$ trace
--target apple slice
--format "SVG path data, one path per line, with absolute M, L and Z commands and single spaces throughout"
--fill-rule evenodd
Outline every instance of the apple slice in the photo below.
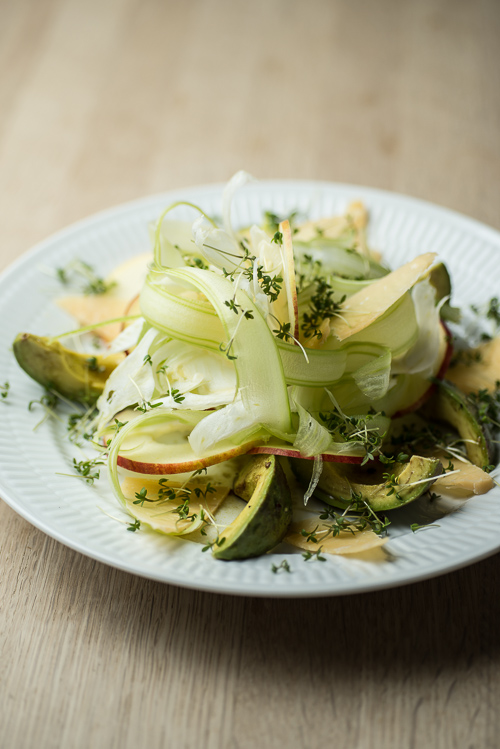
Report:
M 286 291 L 286 300 L 288 311 L 288 322 L 290 322 L 290 331 L 293 331 L 294 338 L 298 340 L 299 329 L 298 301 L 295 274 L 295 269 L 294 256 L 290 224 L 287 220 L 279 224 L 279 229 L 283 236 L 283 243 L 282 247 L 283 253 L 283 271 L 284 283 Z
M 273 454 L 299 458 L 304 456 L 285 441 L 273 440 L 269 443 L 259 445 L 257 440 L 236 446 L 229 441 L 222 443 L 216 448 L 200 454 L 195 453 L 188 440 L 194 426 L 208 414 L 204 412 L 181 411 L 161 413 L 152 411 L 146 418 L 142 417 L 124 427 L 122 441 L 118 449 L 117 462 L 118 466 L 129 471 L 146 475 L 167 475 L 192 472 L 218 464 L 244 454 Z M 351 463 L 360 463 L 364 456 L 355 450 L 347 454 L 324 453 L 324 460 Z
M 276 327 L 276 319 L 282 325 L 289 324 L 289 332 L 294 338 L 298 338 L 298 304 L 295 277 L 295 267 L 290 225 L 288 220 L 279 223 L 279 231 L 282 236 L 281 241 L 271 241 L 266 237 L 265 242 L 259 242 L 258 256 L 257 261 L 267 276 L 275 277 L 281 275 L 283 283 L 276 300 L 270 302 L 270 311 L 275 319 L 272 323 L 272 327 Z
M 299 225 L 296 229 L 295 237 L 297 241 L 307 243 L 320 237 L 328 239 L 338 240 L 343 238 L 348 233 L 354 231 L 355 235 L 354 250 L 367 255 L 378 263 L 383 259 L 380 252 L 371 249 L 366 246 L 365 232 L 368 222 L 368 211 L 362 201 L 357 200 L 350 203 L 347 208 L 345 214 L 322 218 L 305 222 Z
M 466 463 L 456 460 L 453 464 L 453 470 L 459 473 L 445 473 L 437 479 L 433 488 L 439 493 L 448 493 L 453 496 L 466 498 L 476 495 L 484 494 L 494 487 L 494 481 L 490 475 L 477 466 L 470 463 Z M 444 459 L 449 460 L 448 455 Z
M 120 265 L 106 278 L 106 282 L 115 284 L 110 290 L 102 294 L 92 295 L 75 295 L 63 297 L 57 300 L 58 306 L 72 316 L 77 319 L 81 326 L 88 326 L 132 314 L 140 314 L 137 303 L 133 300 L 138 297 L 147 274 L 148 264 L 152 259 L 150 253 L 143 253 Z M 97 328 L 96 333 L 106 341 L 112 341 L 121 331 L 124 326 L 120 322 Z
M 253 443 L 246 443 L 236 447 L 224 446 L 216 451 L 208 453 L 201 457 L 196 455 L 189 445 L 180 450 L 178 445 L 162 445 L 162 455 L 158 457 L 158 462 L 150 460 L 140 459 L 136 457 L 126 456 L 122 453 L 118 455 L 117 460 L 118 466 L 130 471 L 147 475 L 167 475 L 193 472 L 231 459 L 246 454 L 271 454 L 279 456 L 311 460 L 315 458 L 303 456 L 298 450 L 285 446 L 269 444 L 255 446 Z M 324 461 L 355 464 L 360 464 L 364 456 L 356 455 L 341 455 L 330 453 L 323 453 L 322 457 Z M 145 449 L 149 456 L 149 450 Z
M 435 252 L 421 255 L 392 272 L 375 281 L 347 299 L 342 308 L 342 315 L 333 319 L 330 326 L 331 334 L 341 342 L 364 330 L 380 318 L 414 286 L 424 275 L 435 259 Z
M 212 516 L 221 505 L 230 491 L 230 485 L 209 483 L 202 477 L 195 477 L 187 482 L 170 480 L 161 484 L 156 480 L 132 477 L 126 477 L 122 483 L 121 489 L 125 498 L 125 507 L 132 516 L 155 531 L 170 535 L 178 536 L 190 534 L 204 526 L 204 513 L 209 512 Z M 175 495 L 174 499 L 162 498 L 158 493 L 163 490 L 163 497 L 171 489 Z M 188 498 L 189 503 L 185 513 L 178 510 Z
M 251 454 L 270 454 L 293 458 L 300 458 L 306 460 L 314 460 L 314 456 L 305 456 L 291 446 L 284 443 L 268 443 L 261 445 L 253 446 L 247 451 Z M 322 453 L 323 460 L 327 462 L 333 462 L 357 464 L 361 463 L 364 455 L 342 454 L 327 453 Z
M 447 378 L 466 394 L 483 389 L 494 391 L 497 387 L 497 383 L 500 378 L 500 338 L 499 337 L 480 345 L 476 348 L 462 352 L 466 355 L 461 361 L 459 357 L 457 362 L 451 369 Z
M 194 452 L 188 440 L 195 424 L 206 416 L 206 412 L 177 411 L 173 412 L 151 411 L 146 418 L 142 417 L 126 426 L 120 436 L 122 440 L 118 450 L 117 461 L 118 466 L 130 471 L 147 475 L 165 475 L 194 472 L 231 459 L 248 452 L 255 442 L 235 445 L 229 441 L 221 444 L 217 449 L 207 451 L 201 455 Z
M 345 554 L 360 554 L 382 546 L 387 542 L 388 538 L 381 538 L 370 529 L 366 529 L 358 532 L 346 530 L 333 535 L 328 532 L 328 523 L 321 523 L 316 516 L 294 523 L 285 537 L 285 542 L 313 554 L 320 552 L 323 553 L 344 555 Z M 314 542 L 310 534 L 316 539 Z
M 202 456 L 197 456 L 187 442 L 181 445 L 177 444 L 156 444 L 152 441 L 146 440 L 128 455 L 123 452 L 118 455 L 117 462 L 120 467 L 133 472 L 154 475 L 165 475 L 194 472 L 231 459 L 249 452 L 254 443 L 248 443 L 234 447 L 228 443 L 227 445 L 221 444 L 216 451 L 209 451 Z M 152 454 L 156 453 L 156 459 L 151 460 Z

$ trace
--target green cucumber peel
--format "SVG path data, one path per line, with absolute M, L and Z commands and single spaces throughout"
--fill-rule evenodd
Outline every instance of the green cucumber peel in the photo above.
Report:
M 164 275 L 168 278 L 191 284 L 205 295 L 215 311 L 224 332 L 224 339 L 218 346 L 224 354 L 234 362 L 237 380 L 237 391 L 240 395 L 244 408 L 254 414 L 253 423 L 262 427 L 273 427 L 284 432 L 291 432 L 291 416 L 282 363 L 274 337 L 262 315 L 245 292 L 236 288 L 229 280 L 211 272 L 195 268 L 186 268 L 175 270 L 165 270 Z M 238 315 L 225 303 L 235 299 L 241 310 Z M 154 325 L 157 325 L 156 314 L 153 320 L 150 312 L 149 317 Z M 246 318 L 244 313 L 249 313 L 252 317 Z M 160 326 L 165 321 L 159 319 Z

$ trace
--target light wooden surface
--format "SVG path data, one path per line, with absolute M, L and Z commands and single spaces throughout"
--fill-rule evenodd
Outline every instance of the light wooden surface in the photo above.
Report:
M 495 0 L 378 0 L 182 0 L 0 0 L 0 263 L 2 267 L 55 230 L 104 207 L 169 188 L 224 180 L 241 167 L 260 177 L 315 178 L 366 184 L 408 193 L 464 212 L 500 229 L 500 4 Z M 233 598 L 187 591 L 135 578 L 91 561 L 48 538 L 0 504 L 0 746 L 15 749 L 38 747 L 207 747 L 216 749 L 267 747 L 414 749 L 499 747 L 500 647 L 499 556 L 436 580 L 382 593 L 322 600 L 278 601 Z

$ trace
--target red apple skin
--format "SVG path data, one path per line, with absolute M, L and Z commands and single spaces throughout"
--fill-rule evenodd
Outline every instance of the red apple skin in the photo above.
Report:
M 229 450 L 203 458 L 196 458 L 192 460 L 176 463 L 154 463 L 137 461 L 118 455 L 117 460 L 117 465 L 127 470 L 147 475 L 167 475 L 191 472 L 205 468 L 249 452 L 252 445 L 247 443 Z
M 445 331 L 446 335 L 447 345 L 444 357 L 440 367 L 436 375 L 436 379 L 443 379 L 449 367 L 453 354 L 452 336 L 451 332 L 445 323 L 441 320 L 441 324 Z M 415 411 L 425 404 L 425 403 L 436 390 L 437 385 L 434 382 L 417 401 L 406 408 L 395 413 L 391 418 L 398 418 Z
M 249 454 L 271 454 L 294 458 L 300 458 L 306 460 L 314 460 L 314 457 L 301 455 L 300 452 L 292 448 L 280 447 L 274 447 L 271 445 L 260 445 L 252 448 L 249 452 Z M 355 464 L 360 464 L 364 458 L 360 456 L 336 455 L 326 453 L 321 455 L 325 462 L 333 462 Z

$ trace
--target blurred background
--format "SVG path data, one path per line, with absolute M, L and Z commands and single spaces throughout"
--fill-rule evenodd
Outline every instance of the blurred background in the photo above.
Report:
M 496 187 L 500 181 L 500 2 L 489 0 L 182 0 L 0 0 L 0 233 L 4 264 L 56 229 L 105 207 L 170 188 L 227 180 L 240 167 L 261 178 L 307 178 L 349 182 L 395 190 L 443 204 L 500 227 L 500 206 Z

